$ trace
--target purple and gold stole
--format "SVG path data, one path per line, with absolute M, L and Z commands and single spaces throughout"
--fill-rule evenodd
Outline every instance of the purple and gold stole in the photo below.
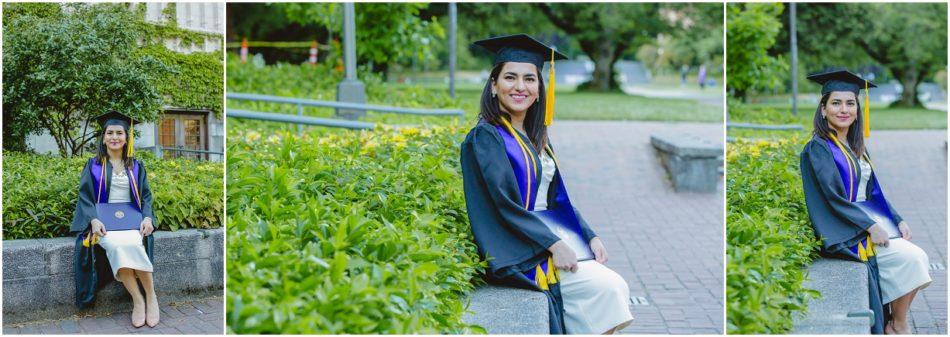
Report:
M 533 211 L 535 202 L 538 197 L 540 170 L 539 157 L 532 151 L 530 146 L 513 128 L 508 121 L 502 118 L 501 125 L 495 125 L 504 141 L 507 155 L 512 166 L 521 195 L 522 206 L 529 211 Z M 560 278 L 559 271 L 553 265 L 553 261 L 551 257 L 523 274 L 530 280 L 534 281 L 542 290 L 548 290 L 550 285 L 556 284 Z M 555 202 L 558 208 L 563 207 L 563 211 L 558 213 L 572 218 L 570 223 L 577 224 L 578 220 L 568 197 L 566 189 L 560 179 L 560 173 L 557 169 L 553 181 L 559 182 L 555 188 Z M 552 149 L 548 146 L 544 149 L 555 162 L 555 166 L 560 167 Z
M 847 192 L 849 201 L 853 202 L 857 202 L 857 190 L 860 179 L 858 175 L 858 162 L 836 137 L 827 137 L 826 143 L 831 151 L 840 176 Z M 870 165 L 872 169 L 871 176 L 866 187 L 871 189 L 871 197 L 866 201 L 879 204 L 878 209 L 882 209 L 886 213 L 885 215 L 894 219 L 888 207 L 882 190 L 878 184 L 870 158 L 865 154 L 864 158 Z M 867 261 L 869 257 L 876 256 L 876 250 L 869 235 L 856 245 L 850 248 L 853 253 L 860 257 L 862 261 Z
M 94 183 L 95 181 L 94 192 L 97 196 L 96 199 L 96 203 L 108 203 L 109 186 L 107 186 L 106 167 L 104 162 L 97 161 L 93 158 L 92 168 L 91 169 Z M 140 212 L 142 211 L 142 202 L 137 184 L 137 180 L 139 169 L 139 164 L 134 160 L 131 168 L 125 168 L 127 174 L 129 178 L 129 182 L 135 204 Z

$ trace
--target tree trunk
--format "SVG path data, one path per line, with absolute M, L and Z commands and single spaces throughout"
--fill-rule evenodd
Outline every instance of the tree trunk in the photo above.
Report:
M 618 87 L 614 78 L 613 67 L 617 57 L 618 51 L 617 46 L 605 40 L 599 41 L 588 41 L 580 43 L 583 51 L 590 57 L 594 63 L 594 69 L 590 83 L 584 86 L 585 90 L 606 92 L 614 89 Z
M 891 106 L 900 107 L 917 107 L 922 106 L 917 96 L 917 88 L 922 78 L 916 70 L 912 68 L 907 70 L 893 71 L 900 82 L 903 88 L 900 99 L 892 103 Z

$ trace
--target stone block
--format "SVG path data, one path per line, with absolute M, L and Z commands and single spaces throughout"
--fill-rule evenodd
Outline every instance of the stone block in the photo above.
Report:
M 716 192 L 718 185 L 723 152 L 722 147 L 692 136 L 684 135 L 673 136 L 663 135 L 651 135 L 651 142 L 662 165 L 666 169 L 677 192 L 689 191 L 694 192 Z
M 3 244 L 3 261 L 17 261 L 17 263 L 10 263 L 4 262 L 3 267 L 3 280 L 33 277 L 46 274 L 46 267 L 43 262 L 45 261 L 45 249 L 40 240 L 29 239 L 27 240 L 5 240 Z
M 804 284 L 805 288 L 817 290 L 822 294 L 820 298 L 814 298 L 809 301 L 807 313 L 803 315 L 796 315 L 794 322 L 793 334 L 869 334 L 871 325 L 868 292 L 867 268 L 862 263 L 837 259 L 819 258 L 808 268 L 808 279 Z
M 173 232 L 165 231 L 159 231 L 154 234 L 155 256 L 154 255 L 155 263 L 162 263 L 182 261 L 198 258 L 198 247 L 201 236 L 200 232 L 193 230 L 186 231 L 182 230 Z
M 540 292 L 514 288 L 491 285 L 485 285 L 476 289 L 468 298 L 470 302 L 469 311 L 464 318 L 466 323 L 478 325 L 486 329 L 489 334 L 527 334 L 544 335 L 549 334 L 549 313 L 546 295 Z

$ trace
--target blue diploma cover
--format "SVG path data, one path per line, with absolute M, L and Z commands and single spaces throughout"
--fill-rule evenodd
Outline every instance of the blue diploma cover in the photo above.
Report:
M 137 209 L 133 203 L 99 203 L 96 205 L 98 218 L 104 224 L 107 231 L 140 230 L 143 219 L 142 213 Z

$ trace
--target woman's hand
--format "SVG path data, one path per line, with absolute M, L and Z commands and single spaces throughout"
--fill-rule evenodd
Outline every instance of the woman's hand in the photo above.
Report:
M 575 253 L 563 240 L 559 240 L 548 248 L 548 249 L 552 254 L 554 264 L 556 268 L 576 273 L 578 260 Z
M 596 261 L 602 264 L 606 263 L 608 259 L 608 255 L 605 247 L 599 237 L 595 237 L 590 240 L 590 247 L 594 255 Z
M 154 230 L 154 228 L 152 224 L 152 220 L 147 217 L 142 220 L 140 227 L 140 233 L 143 237 L 146 236 L 151 235 Z
M 101 221 L 97 219 L 93 219 L 91 222 L 91 231 L 95 234 L 102 237 L 105 237 L 107 233 L 104 225 Z
M 889 243 L 888 233 L 883 229 L 881 225 L 876 223 L 867 229 L 871 236 L 871 241 L 876 245 L 883 247 L 887 247 Z
M 902 238 L 909 241 L 912 237 L 911 231 L 908 225 L 903 221 L 902 221 L 898 224 L 898 228 L 902 236 Z

